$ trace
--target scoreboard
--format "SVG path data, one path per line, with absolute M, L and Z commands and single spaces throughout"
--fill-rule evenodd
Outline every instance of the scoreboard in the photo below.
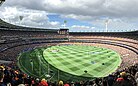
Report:
M 69 35 L 69 29 L 60 29 L 58 32 L 58 34 L 65 35 Z

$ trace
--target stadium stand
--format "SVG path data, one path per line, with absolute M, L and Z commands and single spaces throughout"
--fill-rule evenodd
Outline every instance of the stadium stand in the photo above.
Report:
M 88 32 L 82 33 L 74 32 L 67 34 L 59 34 L 60 29 L 43 29 L 26 27 L 18 26 L 10 24 L 0 19 L 0 60 L 5 61 L 11 61 L 13 62 L 8 64 L 6 63 L 2 63 L 0 67 L 0 73 L 1 75 L 5 74 L 4 77 L 0 77 L 1 80 L 0 85 L 5 85 L 10 84 L 13 86 L 17 86 L 23 84 L 27 86 L 43 86 L 40 84 L 45 83 L 45 86 L 55 86 L 59 85 L 64 86 L 62 85 L 71 86 L 121 86 L 137 86 L 138 84 L 138 31 L 124 32 L 103 32 L 105 33 L 100 32 L 86 33 Z M 112 49 L 119 53 L 121 55 L 122 59 L 122 64 L 121 64 L 119 69 L 112 74 L 106 77 L 98 78 L 97 78 L 93 80 L 86 80 L 88 81 L 83 80 L 78 82 L 70 81 L 59 81 L 53 82 L 55 81 L 47 81 L 44 79 L 40 80 L 40 79 L 29 76 L 29 77 L 20 70 L 16 65 L 18 55 L 26 50 L 30 50 L 39 47 L 52 46 L 59 44 L 86 44 L 90 45 L 103 47 Z M 126 56 L 124 56 L 128 54 L 130 55 Z
M 48 39 L 53 40 L 68 40 L 68 38 L 67 34 L 58 34 L 60 33 L 57 33 L 61 31 L 57 29 L 47 29 L 31 28 L 25 27 L 12 25 L 12 24 L 7 23 L 0 19 L 0 38 L 1 42 L 11 42 L 9 43 L 13 42 L 18 41 L 16 42 L 21 41 L 28 41 L 43 40 L 50 40 Z

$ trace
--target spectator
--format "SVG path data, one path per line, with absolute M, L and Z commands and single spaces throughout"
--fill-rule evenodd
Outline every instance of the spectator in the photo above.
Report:
M 2 68 L 0 71 L 0 86 L 5 86 L 7 85 L 3 82 L 4 76 L 4 72 Z
M 64 86 L 63 81 L 61 79 L 58 84 L 58 86 Z
M 44 79 L 43 78 L 39 84 L 39 86 L 48 86 L 48 84 L 46 80 Z
M 110 74 L 108 77 L 107 83 L 108 81 L 108 86 L 112 86 L 114 82 L 114 76 Z

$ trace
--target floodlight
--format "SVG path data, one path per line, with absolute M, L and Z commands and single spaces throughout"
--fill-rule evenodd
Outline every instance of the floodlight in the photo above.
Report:
M 108 27 L 109 19 L 107 20 L 105 20 L 105 27 L 106 25 L 105 31 L 107 32 L 108 31 Z

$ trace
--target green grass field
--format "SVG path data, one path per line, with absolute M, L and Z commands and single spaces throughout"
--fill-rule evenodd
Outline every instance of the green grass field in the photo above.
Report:
M 115 71 L 121 63 L 121 59 L 118 53 L 110 49 L 98 47 L 91 46 L 85 45 L 61 45 L 59 46 L 51 46 L 51 47 L 35 49 L 31 51 L 22 53 L 19 57 L 18 60 L 18 65 L 21 69 L 23 71 L 29 75 L 36 77 L 43 78 L 48 78 L 48 75 L 50 75 L 50 79 L 56 80 L 60 79 L 69 80 L 78 79 L 83 79 L 87 78 L 88 79 L 96 77 L 102 77 L 106 76 L 111 73 Z

